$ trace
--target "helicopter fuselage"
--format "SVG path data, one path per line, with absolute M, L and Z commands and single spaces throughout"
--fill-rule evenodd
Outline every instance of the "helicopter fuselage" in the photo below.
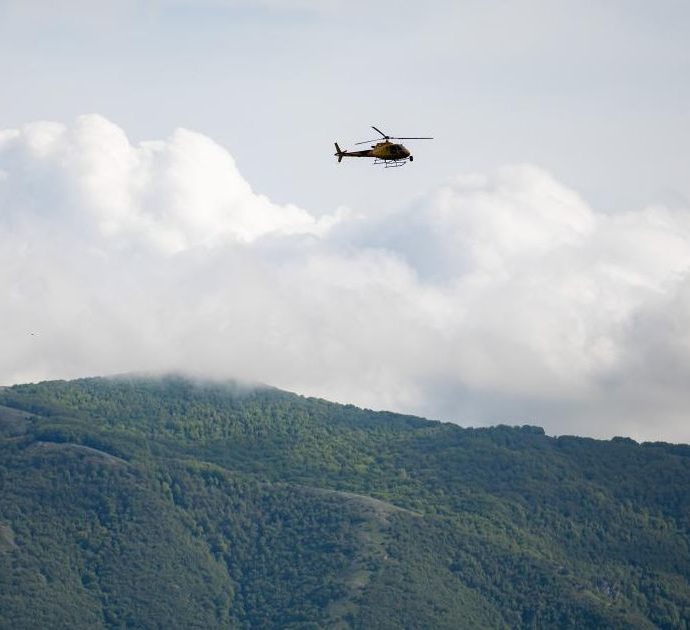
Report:
M 385 141 L 372 146 L 371 153 L 373 157 L 385 160 L 399 160 L 408 158 L 410 156 L 410 152 L 401 144 L 397 144 Z
M 354 151 L 350 152 L 346 151 L 340 151 L 336 154 L 340 157 L 371 157 L 383 160 L 389 160 L 393 161 L 400 160 L 404 160 L 411 156 L 408 149 L 401 144 L 392 143 L 388 141 L 384 141 L 373 145 L 370 150 Z

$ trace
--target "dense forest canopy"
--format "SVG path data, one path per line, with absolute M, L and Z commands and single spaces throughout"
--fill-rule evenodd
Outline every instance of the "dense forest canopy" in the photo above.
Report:
M 0 388 L 0 626 L 10 628 L 68 627 L 77 628 L 317 628 L 640 627 L 682 628 L 690 625 L 690 446 L 617 439 L 605 441 L 565 436 L 555 438 L 532 426 L 475 429 L 307 398 L 270 388 L 195 381 L 180 376 L 97 378 Z

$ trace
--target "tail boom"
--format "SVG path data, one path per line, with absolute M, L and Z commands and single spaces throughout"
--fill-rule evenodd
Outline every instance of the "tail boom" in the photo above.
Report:
M 343 157 L 374 157 L 372 150 L 355 151 L 351 152 L 341 150 L 337 142 L 335 144 L 336 152 L 334 155 L 338 157 L 338 162 L 341 162 Z

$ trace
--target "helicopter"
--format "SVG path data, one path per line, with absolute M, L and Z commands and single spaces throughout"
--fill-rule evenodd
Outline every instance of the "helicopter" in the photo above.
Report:
M 343 157 L 370 157 L 374 158 L 373 165 L 383 164 L 385 168 L 403 166 L 407 163 L 407 159 L 412 162 L 413 158 L 408 149 L 401 144 L 393 143 L 389 140 L 428 139 L 434 139 L 431 137 L 399 137 L 389 136 L 373 125 L 373 129 L 382 136 L 383 140 L 378 139 L 355 143 L 355 145 L 368 144 L 372 142 L 376 142 L 370 149 L 358 151 L 342 151 L 336 141 L 335 145 L 336 151 L 334 155 L 338 157 L 339 164 Z

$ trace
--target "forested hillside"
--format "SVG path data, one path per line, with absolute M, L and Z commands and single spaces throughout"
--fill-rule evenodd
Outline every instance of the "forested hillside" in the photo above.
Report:
M 570 437 L 551 438 L 534 426 L 474 429 L 311 399 L 269 388 L 199 382 L 174 376 L 162 378 L 127 377 L 50 382 L 0 389 L 0 627 L 5 628 L 532 628 L 553 627 L 688 628 L 690 624 L 690 446 L 616 439 L 607 441 Z

